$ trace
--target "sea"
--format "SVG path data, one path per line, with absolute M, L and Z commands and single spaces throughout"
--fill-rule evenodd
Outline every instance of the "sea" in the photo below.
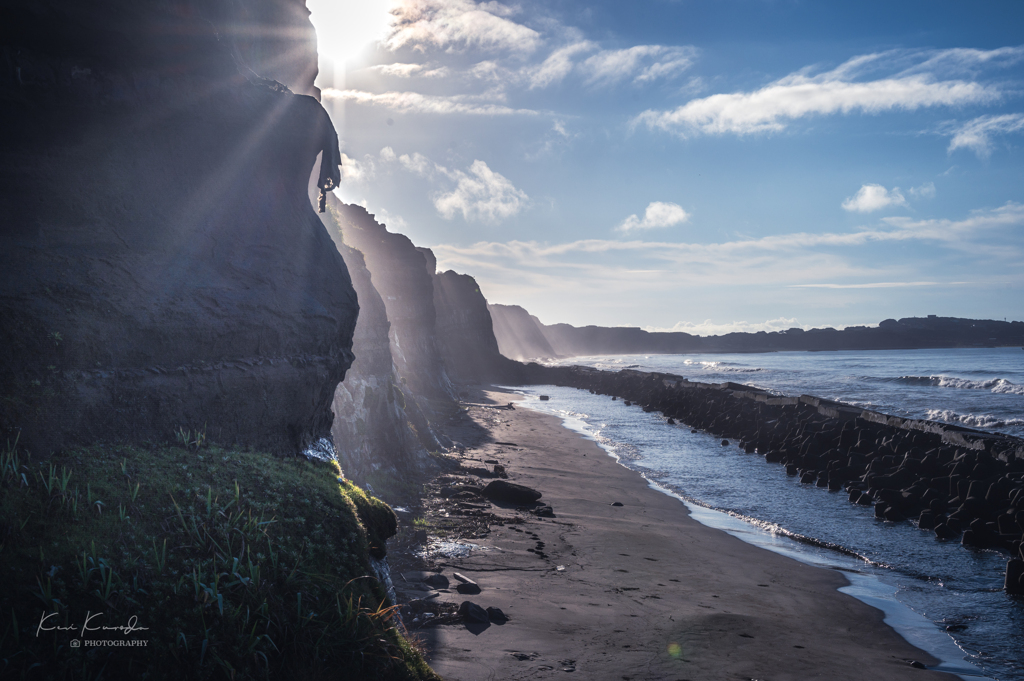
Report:
M 897 523 L 875 520 L 872 508 L 848 503 L 847 494 L 802 484 L 779 464 L 771 464 L 705 433 L 692 433 L 685 425 L 670 426 L 659 412 L 645 413 L 640 407 L 582 390 L 552 386 L 516 387 L 525 397 L 523 406 L 560 417 L 566 426 L 595 441 L 622 464 L 643 474 L 654 488 L 681 499 L 695 519 L 757 545 L 815 565 L 842 571 L 852 584 L 842 590 L 884 611 L 887 622 L 909 641 L 942 661 L 936 668 L 970 679 L 1024 680 L 1024 597 L 1007 595 L 1001 588 L 1008 554 L 1000 551 L 967 549 L 955 542 L 942 542 L 908 522 Z M 1024 438 L 1024 351 L 1020 348 L 737 354 L 645 355 L 579 357 L 555 362 L 615 370 L 627 368 L 676 374 L 695 381 L 744 383 L 782 395 L 813 395 L 899 416 L 930 419 Z

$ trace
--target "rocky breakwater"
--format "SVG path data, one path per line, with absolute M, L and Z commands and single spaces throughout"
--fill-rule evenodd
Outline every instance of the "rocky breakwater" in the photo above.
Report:
M 296 451 L 330 433 L 333 392 L 349 366 L 358 306 L 346 267 L 306 196 L 307 179 L 319 153 L 327 159 L 318 184 L 329 189 L 338 179 L 336 134 L 311 82 L 316 72 L 316 39 L 303 4 L 281 0 L 242 0 L 228 4 L 98 2 L 4 3 L 0 23 L 6 60 L 0 77 L 3 105 L 0 148 L 2 229 L 0 243 L 0 428 L 38 452 L 98 438 L 164 439 L 181 427 L 221 442 L 250 444 L 276 451 Z M 266 66 L 274 78 L 292 79 L 283 84 L 257 73 Z
M 1024 593 L 1024 440 L 932 421 L 900 418 L 810 396 L 782 397 L 736 383 L 708 384 L 693 382 L 675 375 L 627 370 L 614 373 L 584 367 L 548 368 L 531 365 L 534 382 L 549 382 L 616 396 L 665 415 L 669 424 L 679 423 L 723 438 L 723 446 L 735 440 L 744 452 L 764 456 L 767 461 L 785 465 L 788 475 L 799 476 L 802 482 L 836 491 L 845 490 L 851 503 L 874 506 L 876 517 L 893 522 L 911 521 L 943 540 L 958 540 L 968 547 L 1005 549 L 1010 555 L 1004 585 L 1010 593 Z

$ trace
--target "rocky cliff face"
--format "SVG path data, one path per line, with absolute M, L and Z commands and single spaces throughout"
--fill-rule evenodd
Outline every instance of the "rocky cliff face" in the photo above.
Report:
M 490 304 L 488 308 L 493 322 L 493 329 L 500 352 L 506 357 L 517 360 L 523 360 L 537 358 L 554 358 L 558 356 L 543 332 L 543 326 L 538 318 L 530 314 L 522 307 L 515 305 Z
M 438 344 L 448 374 L 453 380 L 463 383 L 486 383 L 499 381 L 514 380 L 517 364 L 500 353 L 487 303 L 474 278 L 450 270 L 433 275 Z M 432 252 L 428 262 L 428 269 L 436 266 Z
M 679 332 L 649 332 L 639 328 L 586 326 L 576 327 L 566 324 L 545 325 L 519 306 L 491 305 L 490 309 L 499 346 L 504 355 L 517 359 L 536 357 L 658 353 L 806 351 L 841 350 L 876 350 L 922 348 L 1012 347 L 1024 345 L 1024 322 L 1015 322 L 936 317 L 883 320 L 877 327 L 848 327 L 842 330 L 830 328 L 805 330 L 797 328 L 776 332 L 739 333 L 702 337 Z
M 436 338 L 433 282 L 424 255 L 406 236 L 390 232 L 362 207 L 342 203 L 331 195 L 327 204 L 337 212 L 345 242 L 362 253 L 376 289 L 383 300 L 391 327 L 390 336 L 392 355 L 402 380 L 413 394 L 432 402 L 449 403 L 454 399 L 454 389 L 444 367 Z
M 256 74 L 260 68 L 300 92 L 312 92 L 316 42 L 302 2 L 243 0 L 215 7 L 183 2 L 5 2 L 0 19 L 6 62 L 0 93 L 4 102 L 0 135 L 0 212 L 4 217 L 0 246 L 0 427 L 38 452 L 94 438 L 164 439 L 179 427 L 204 431 L 212 439 L 292 452 L 329 433 L 335 388 L 350 363 L 357 304 L 346 266 L 308 201 L 305 185 L 319 152 L 337 150 L 330 119 L 314 97 L 293 94 Z
M 332 408 L 335 415 L 332 430 L 336 451 L 346 475 L 358 481 L 367 481 L 379 473 L 398 478 L 414 477 L 430 466 L 426 448 L 409 426 L 410 421 L 423 422 L 414 398 L 403 391 L 392 357 L 386 306 L 376 289 L 362 254 L 343 242 L 341 228 L 337 219 L 337 206 L 332 202 L 331 209 L 320 216 L 348 267 L 359 302 L 359 315 L 353 340 L 354 362 L 335 392 Z M 427 441 L 437 450 L 438 443 Z

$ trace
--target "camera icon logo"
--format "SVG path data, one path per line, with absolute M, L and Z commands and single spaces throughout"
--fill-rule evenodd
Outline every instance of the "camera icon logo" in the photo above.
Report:
M 70 647 L 75 648 L 79 648 L 80 646 L 80 641 L 77 639 L 73 639 L 70 643 Z

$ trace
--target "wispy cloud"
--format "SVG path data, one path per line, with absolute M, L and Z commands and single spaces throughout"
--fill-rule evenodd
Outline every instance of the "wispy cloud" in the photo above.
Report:
M 392 51 L 408 46 L 419 49 L 431 46 L 452 51 L 469 47 L 525 53 L 533 52 L 542 40 L 538 32 L 511 19 L 518 9 L 495 2 L 476 3 L 471 0 L 402 0 L 391 10 L 392 20 L 390 31 L 382 44 Z
M 486 116 L 537 115 L 538 111 L 511 108 L 505 105 L 487 101 L 490 95 L 465 95 L 445 96 L 425 95 L 413 92 L 387 92 L 378 94 L 359 90 L 340 90 L 329 88 L 322 91 L 323 99 L 352 102 L 364 105 L 379 106 L 403 113 L 420 113 L 444 115 L 459 114 L 463 115 Z
M 430 78 L 441 78 L 449 75 L 449 69 L 445 67 L 438 67 L 432 68 L 426 65 L 415 63 L 392 63 L 370 66 L 368 69 L 386 76 L 405 78 L 419 77 Z
M 798 284 L 790 285 L 789 288 L 812 288 L 835 289 L 866 289 L 889 288 L 925 287 L 940 286 L 967 285 L 974 282 L 948 282 L 926 281 L 908 281 L 906 282 L 878 282 L 843 284 L 830 283 Z
M 950 153 L 958 149 L 968 149 L 974 152 L 980 158 L 988 157 L 992 150 L 992 137 L 996 135 L 1004 135 L 1024 131 L 1024 114 L 1016 113 L 1012 114 L 981 116 L 952 129 L 951 134 L 952 138 L 948 147 Z
M 636 214 L 631 215 L 617 227 L 618 231 L 626 232 L 671 227 L 688 221 L 691 217 L 682 207 L 675 203 L 659 202 L 652 202 L 646 208 L 644 218 L 640 219 Z
M 928 199 L 936 197 L 936 187 L 934 182 L 928 182 L 916 187 L 910 188 L 907 193 L 915 199 L 922 199 L 920 198 Z
M 907 206 L 907 202 L 898 187 L 890 191 L 883 186 L 876 184 L 864 184 L 853 197 L 849 197 L 841 204 L 844 210 L 863 213 L 876 211 L 891 206 Z
M 659 79 L 674 78 L 690 68 L 697 54 L 696 47 L 671 47 L 659 45 L 639 45 L 630 48 L 615 50 L 604 50 L 584 60 L 580 65 L 580 69 L 586 76 L 586 82 L 590 84 L 607 85 L 614 84 L 628 79 L 636 83 L 644 83 Z
M 809 68 L 786 76 L 755 91 L 720 94 L 693 100 L 671 111 L 647 110 L 633 119 L 632 124 L 687 137 L 704 134 L 732 134 L 743 135 L 784 130 L 791 122 L 808 116 L 859 113 L 875 114 L 887 111 L 994 102 L 1001 97 L 1001 90 L 996 86 L 963 79 L 940 79 L 936 72 L 944 60 L 979 62 L 985 55 L 985 51 L 974 51 L 967 55 L 947 51 L 943 53 L 914 53 L 918 63 L 897 73 L 874 79 L 858 79 L 875 72 L 886 63 L 905 65 L 906 53 L 881 53 L 854 57 L 833 70 L 812 76 Z

